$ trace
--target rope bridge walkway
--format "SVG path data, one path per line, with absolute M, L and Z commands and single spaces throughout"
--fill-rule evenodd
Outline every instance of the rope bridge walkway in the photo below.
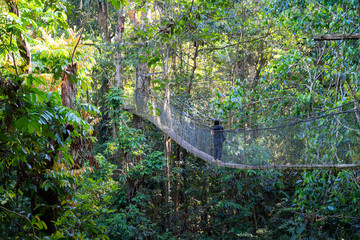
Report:
M 319 112 L 305 118 L 291 118 L 285 119 L 276 126 L 266 127 L 258 127 L 254 129 L 231 129 L 223 131 L 225 138 L 221 161 L 213 159 L 214 148 L 213 139 L 211 132 L 211 117 L 206 121 L 194 117 L 184 111 L 180 111 L 174 104 L 168 104 L 156 96 L 143 93 L 135 93 L 133 97 L 127 100 L 125 110 L 137 115 L 150 121 L 167 134 L 176 142 L 188 151 L 207 162 L 219 166 L 243 169 L 333 169 L 360 168 L 360 110 L 356 101 L 325 112 Z

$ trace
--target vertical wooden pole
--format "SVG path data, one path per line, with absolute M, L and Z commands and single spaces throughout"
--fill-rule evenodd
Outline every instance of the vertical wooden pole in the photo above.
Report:
M 182 171 L 183 177 L 183 189 L 182 200 L 184 207 L 183 221 L 184 223 L 183 232 L 187 232 L 188 228 L 188 220 L 187 222 L 188 216 L 188 206 L 186 193 L 187 187 L 187 178 L 186 173 L 187 175 L 186 168 L 186 162 L 184 161 L 182 165 L 183 167 L 183 173 Z
M 175 224 L 176 230 L 175 229 L 175 234 L 176 234 L 180 233 L 178 232 L 180 228 L 179 223 L 179 175 L 180 174 L 176 173 L 176 177 L 174 183 L 175 192 L 174 193 L 174 200 L 175 214 L 174 218 L 176 222 Z M 182 160 L 182 153 L 179 145 L 177 145 L 176 156 L 176 167 L 179 167 Z
M 165 169 L 166 179 L 166 217 L 166 226 L 169 230 L 170 226 L 170 170 L 171 152 L 171 138 L 169 138 L 166 134 L 165 148 L 166 146 L 166 165 Z

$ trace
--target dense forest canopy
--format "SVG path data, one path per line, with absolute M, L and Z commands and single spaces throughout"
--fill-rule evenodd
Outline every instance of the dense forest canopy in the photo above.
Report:
M 330 161 L 359 163 L 360 116 L 358 112 L 360 92 L 359 73 L 359 41 L 360 1 L 352 0 L 170 0 L 0 0 L 0 239 L 360 239 L 360 174 L 358 169 L 338 170 L 241 170 L 218 167 L 207 163 L 188 152 L 147 120 L 122 109 L 133 103 L 133 95 L 156 95 L 167 103 L 176 104 L 187 114 L 208 120 L 219 119 L 227 129 L 250 129 L 282 123 L 284 119 L 313 116 L 321 112 L 354 110 L 353 125 L 346 125 L 347 116 L 336 115 L 334 126 L 322 123 L 307 134 L 295 133 L 303 142 L 310 160 Z M 323 134 L 329 137 L 330 153 L 321 152 Z M 253 145 L 259 159 L 267 153 Z M 148 108 L 156 115 L 161 111 L 149 104 Z M 278 143 L 287 146 L 286 138 Z

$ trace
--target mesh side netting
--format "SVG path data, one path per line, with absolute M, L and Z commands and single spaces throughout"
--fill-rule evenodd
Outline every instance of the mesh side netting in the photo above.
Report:
M 324 112 L 320 112 L 304 118 L 291 118 L 278 122 L 276 126 L 253 129 L 236 129 L 224 131 L 225 139 L 223 146 L 222 162 L 255 166 L 305 165 L 360 164 L 360 113 L 354 102 L 349 104 Z M 194 149 L 188 151 L 198 150 L 212 157 L 214 153 L 214 145 L 211 133 L 211 123 L 194 118 L 187 113 L 180 111 L 174 107 L 167 104 L 159 98 L 145 94 L 137 93 L 131 101 L 134 106 L 136 114 L 150 120 L 162 130 L 174 132 L 179 139 L 173 139 L 182 145 L 181 141 L 190 144 Z

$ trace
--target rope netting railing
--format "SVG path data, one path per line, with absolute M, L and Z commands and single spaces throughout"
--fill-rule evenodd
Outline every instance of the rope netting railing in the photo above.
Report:
M 266 124 L 255 129 L 228 129 L 223 131 L 225 138 L 222 147 L 222 155 L 220 161 L 213 159 L 214 149 L 213 137 L 211 133 L 211 127 L 208 121 L 202 121 L 188 114 L 165 102 L 161 98 L 144 93 L 135 93 L 132 99 L 127 103 L 134 106 L 133 113 L 149 120 L 166 133 L 175 141 L 189 151 L 201 158 L 215 164 L 230 167 L 249 169 L 292 168 L 348 168 L 360 166 L 360 111 L 357 107 L 356 101 L 327 111 L 315 113 L 310 116 L 288 118 L 276 122 L 278 126 L 270 126 Z

